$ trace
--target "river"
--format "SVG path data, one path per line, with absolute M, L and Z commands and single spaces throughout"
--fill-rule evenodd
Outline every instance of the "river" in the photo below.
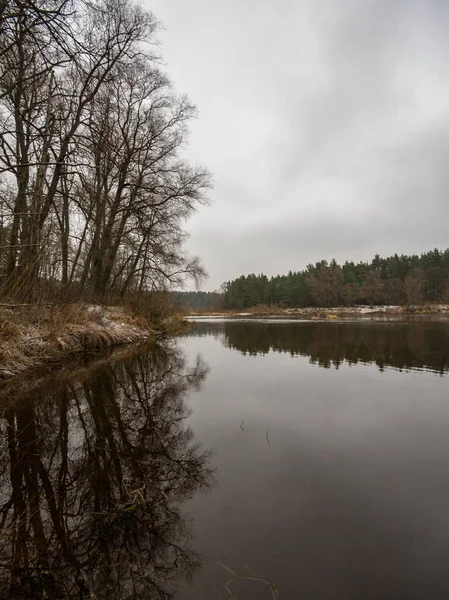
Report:
M 449 546 L 449 321 L 416 319 L 399 321 L 329 322 L 205 320 L 194 323 L 188 335 L 81 371 L 77 376 L 51 379 L 28 390 L 25 385 L 2 413 L 0 488 L 0 598 L 176 598 L 261 600 L 274 598 L 341 599 L 446 599 L 449 595 L 447 559 Z

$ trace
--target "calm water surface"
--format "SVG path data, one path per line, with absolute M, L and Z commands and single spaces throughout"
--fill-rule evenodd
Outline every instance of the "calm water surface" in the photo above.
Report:
M 21 395 L 2 416 L 0 491 L 0 598 L 202 598 L 272 599 L 271 582 L 282 599 L 445 599 L 449 598 L 449 322 L 417 321 L 396 323 L 202 322 L 195 324 L 187 336 L 77 377 L 72 381 L 60 380 Z

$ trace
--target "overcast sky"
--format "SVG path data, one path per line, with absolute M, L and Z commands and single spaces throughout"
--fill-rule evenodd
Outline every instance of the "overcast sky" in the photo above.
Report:
M 178 91 L 187 93 L 199 108 L 199 119 L 193 123 L 189 159 L 207 165 L 215 177 L 210 207 L 201 208 L 188 224 L 190 253 L 200 255 L 210 276 L 202 288 L 212 290 L 241 274 L 264 272 L 268 275 L 303 269 L 309 262 L 336 257 L 337 261 L 371 259 L 375 253 L 419 253 L 435 247 L 449 247 L 449 0 L 144 0 L 145 5 L 161 20 L 165 28 L 159 35 L 166 67 Z

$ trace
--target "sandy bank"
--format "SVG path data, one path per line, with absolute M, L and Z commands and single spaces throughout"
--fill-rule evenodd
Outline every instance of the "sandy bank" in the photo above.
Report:
M 400 315 L 404 316 L 411 315 L 449 315 L 449 305 L 443 304 L 435 304 L 433 305 L 399 306 L 352 306 L 319 308 L 315 307 L 297 308 L 259 307 L 250 308 L 243 311 L 230 310 L 220 311 L 192 311 L 186 314 L 190 317 L 254 317 L 293 317 L 304 318 L 313 320 L 322 319 L 332 319 L 348 317 L 360 317 L 382 315 Z

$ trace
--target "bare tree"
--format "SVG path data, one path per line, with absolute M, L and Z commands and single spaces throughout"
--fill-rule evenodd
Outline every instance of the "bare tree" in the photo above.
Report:
M 186 139 L 187 124 L 196 111 L 188 100 L 175 94 L 170 83 L 157 67 L 155 57 L 148 51 L 157 30 L 156 18 L 128 0 L 101 0 L 94 2 L 43 0 L 39 3 L 11 1 L 1 4 L 0 25 L 4 33 L 0 47 L 0 189 L 3 193 L 2 236 L 7 232 L 2 289 L 28 298 L 35 294 L 40 280 L 49 278 L 63 286 L 76 283 L 80 289 L 87 288 L 98 296 L 113 290 L 123 294 L 129 289 L 147 289 L 157 284 L 179 282 L 183 275 L 202 276 L 202 270 L 197 260 L 184 257 L 182 224 L 198 203 L 205 200 L 204 192 L 209 184 L 209 176 L 203 168 L 192 169 L 179 155 L 179 149 Z
M 124 72 L 120 71 L 104 88 L 90 107 L 86 137 L 84 166 L 77 181 L 77 205 L 83 216 L 84 226 L 80 236 L 85 249 L 82 253 L 77 249 L 71 278 L 78 276 L 82 287 L 88 285 L 97 296 L 116 289 L 123 295 L 129 288 L 142 289 L 178 281 L 186 273 L 196 277 L 201 276 L 202 270 L 197 261 L 184 256 L 181 248 L 184 237 L 181 224 L 192 212 L 197 204 L 205 201 L 204 192 L 209 185 L 209 175 L 205 169 L 191 167 L 179 157 L 179 150 L 186 138 L 188 121 L 195 115 L 195 110 L 187 98 L 176 96 L 169 80 L 144 57 Z

